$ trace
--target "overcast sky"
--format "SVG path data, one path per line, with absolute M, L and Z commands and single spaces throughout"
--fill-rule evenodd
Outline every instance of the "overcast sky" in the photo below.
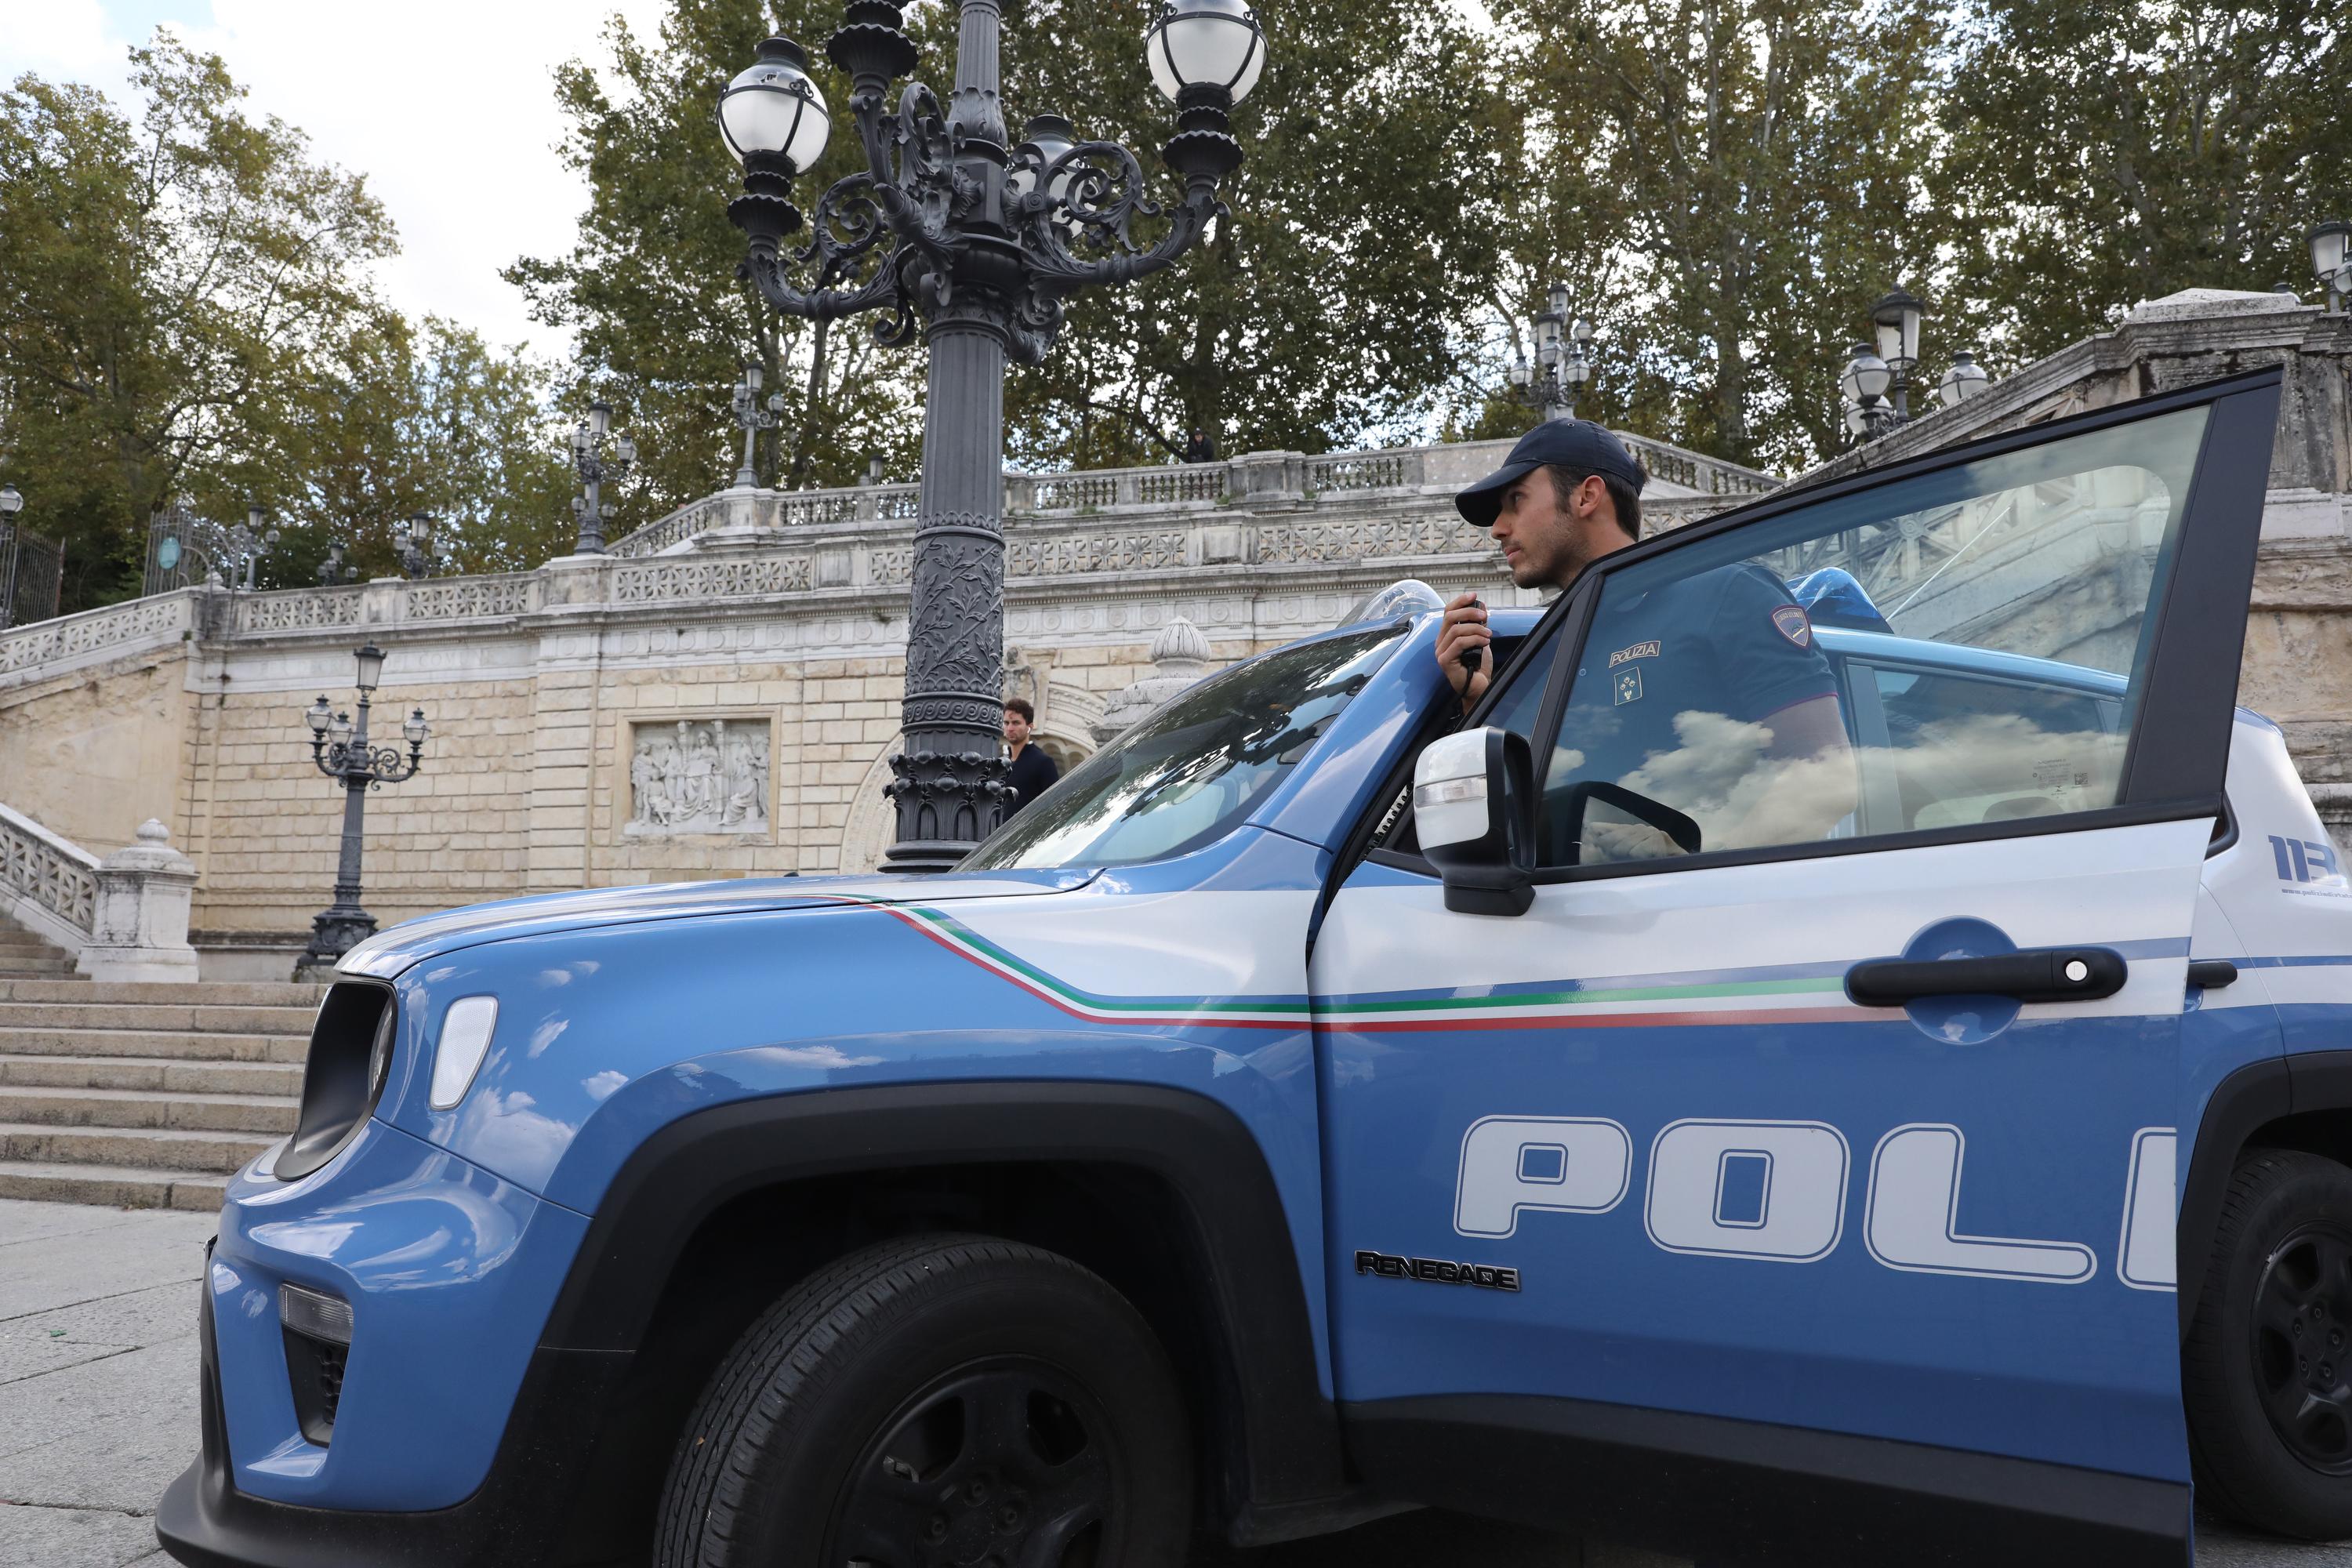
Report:
M 273 113 L 309 134 L 318 156 L 364 175 L 397 226 L 403 252 L 382 269 L 390 299 L 413 317 L 434 312 L 476 328 L 498 343 L 526 342 L 545 353 L 562 352 L 565 338 L 528 320 L 520 293 L 497 276 L 518 255 L 549 255 L 569 247 L 584 190 L 552 152 L 562 128 L 553 106 L 551 70 L 568 57 L 601 59 L 604 19 L 617 12 L 649 36 L 665 10 L 663 0 L 411 0 L 388 7 L 327 0 L 0 0 L 0 79 L 28 72 L 97 85 L 125 103 L 126 49 L 165 22 L 193 44 L 221 55 L 254 114 Z

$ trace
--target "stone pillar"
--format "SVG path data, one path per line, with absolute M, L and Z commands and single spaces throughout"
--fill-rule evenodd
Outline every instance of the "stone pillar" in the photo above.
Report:
M 138 829 L 138 842 L 103 858 L 96 873 L 98 885 L 93 936 L 79 956 L 78 972 L 97 982 L 194 982 L 198 976 L 197 956 L 186 939 L 194 873 L 192 862 L 168 846 L 169 832 L 162 822 L 151 818 Z

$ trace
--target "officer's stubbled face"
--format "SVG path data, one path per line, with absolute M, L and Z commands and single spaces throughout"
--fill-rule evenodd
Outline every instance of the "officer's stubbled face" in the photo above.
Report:
M 1597 477 L 1587 477 L 1565 498 L 1559 496 L 1549 469 L 1538 468 L 1505 489 L 1490 533 L 1501 548 L 1513 581 L 1520 587 L 1567 586 L 1592 560 L 1633 542 L 1618 523 L 1603 482 Z

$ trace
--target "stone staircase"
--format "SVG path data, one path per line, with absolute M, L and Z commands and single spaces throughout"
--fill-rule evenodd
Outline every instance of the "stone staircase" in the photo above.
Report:
M 23 926 L 5 913 L 0 911 L 0 982 L 15 979 L 70 979 L 75 977 L 76 957 Z
M 72 974 L 73 960 L 0 919 L 0 1197 L 209 1211 L 220 1204 L 226 1177 L 295 1127 L 308 1038 L 322 986 L 293 984 L 99 984 Z

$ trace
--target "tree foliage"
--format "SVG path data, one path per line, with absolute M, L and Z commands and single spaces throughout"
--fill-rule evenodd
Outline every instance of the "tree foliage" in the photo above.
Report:
M 2304 234 L 2317 219 L 2352 215 L 2352 3 L 2328 0 L 1974 0 L 1958 31 L 1945 116 L 1950 142 L 1935 177 L 1941 202 L 1958 215 L 1945 309 L 1985 337 L 2009 363 L 2042 354 L 2111 324 L 2118 308 L 2190 287 L 2311 289 Z
M 465 518 L 465 549 L 487 563 L 522 563 L 548 535 L 543 516 L 563 508 L 546 489 L 558 438 L 537 415 L 545 371 L 437 322 L 416 332 L 375 293 L 372 265 L 395 250 L 394 229 L 362 178 L 315 160 L 302 133 L 273 117 L 251 117 L 224 64 L 162 33 L 131 54 L 137 111 L 127 116 L 94 89 L 24 76 L 0 96 L 0 471 L 26 496 L 26 526 L 64 542 L 68 612 L 137 592 L 151 513 L 169 504 L 239 521 L 249 499 L 264 503 L 289 534 L 264 574 L 305 581 L 331 536 L 352 542 L 362 564 L 388 567 L 390 519 L 428 507 Z

